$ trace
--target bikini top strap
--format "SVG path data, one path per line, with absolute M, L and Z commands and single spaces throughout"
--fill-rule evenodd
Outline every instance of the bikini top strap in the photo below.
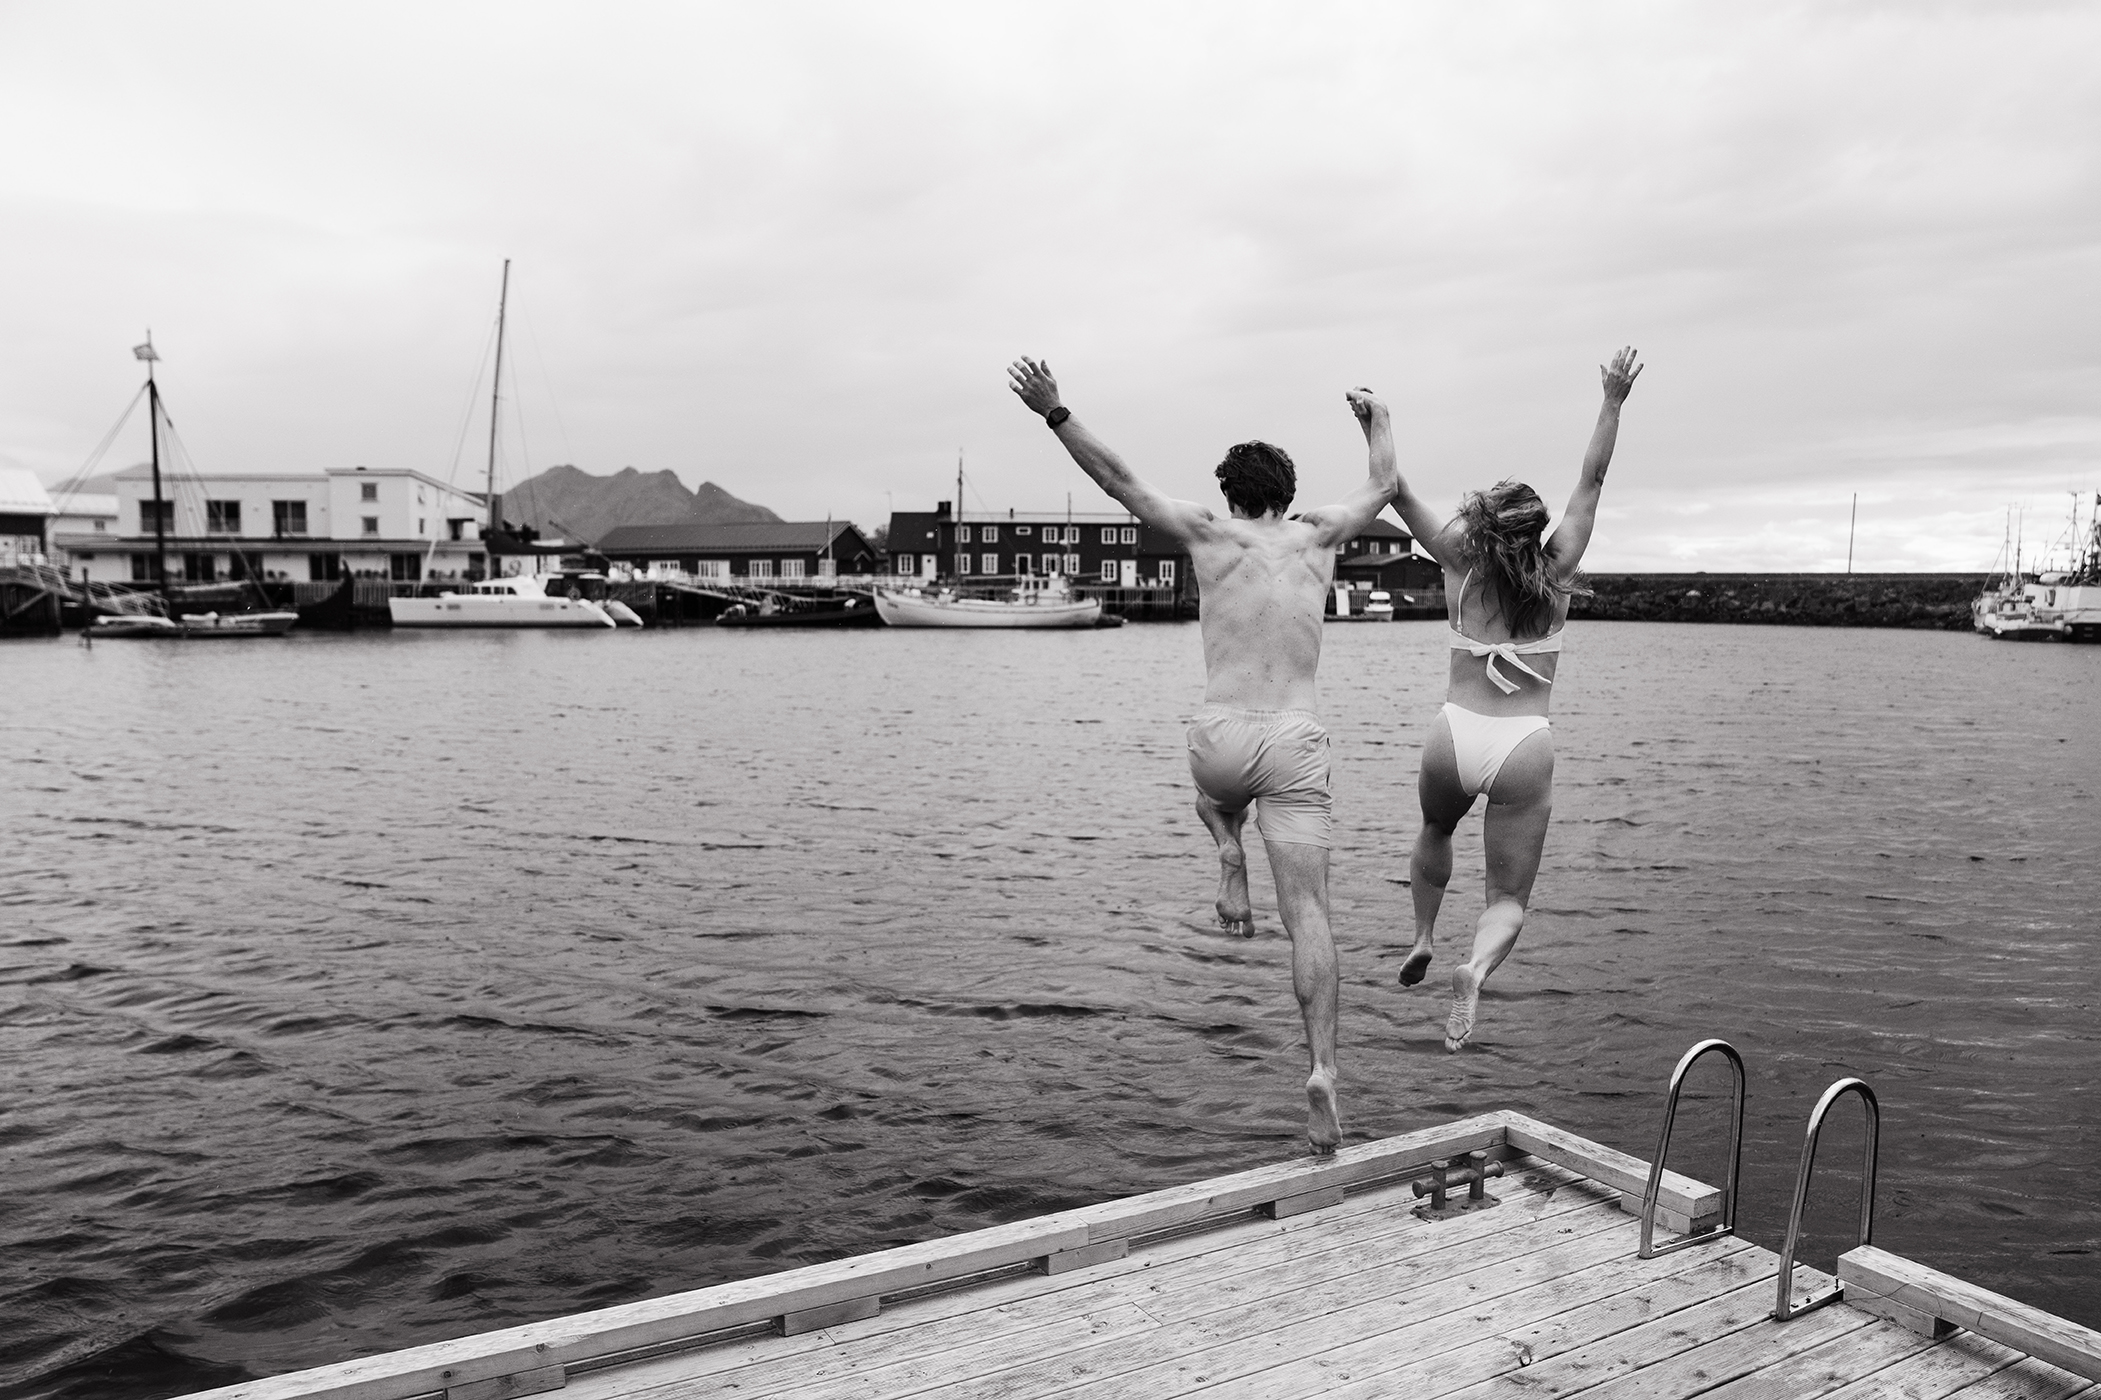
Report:
M 1462 584 L 1457 610 L 1458 615 L 1453 630 L 1463 633 L 1464 611 L 1464 597 L 1466 590 L 1470 583 L 1473 570 L 1470 565 Z

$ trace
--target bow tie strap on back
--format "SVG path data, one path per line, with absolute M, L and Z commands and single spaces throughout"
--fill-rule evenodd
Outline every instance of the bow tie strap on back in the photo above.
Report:
M 1520 655 L 1561 651 L 1560 632 L 1528 642 L 1489 643 L 1466 637 L 1454 631 L 1451 646 L 1465 649 L 1475 656 L 1487 658 L 1485 669 L 1488 679 L 1506 694 L 1514 693 L 1519 686 L 1499 669 L 1498 661 L 1505 662 L 1544 684 L 1551 685 L 1552 681 L 1522 660 Z

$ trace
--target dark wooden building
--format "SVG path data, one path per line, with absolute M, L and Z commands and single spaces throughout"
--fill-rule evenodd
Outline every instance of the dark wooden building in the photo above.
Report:
M 848 575 L 866 575 L 878 572 L 883 562 L 874 547 L 851 522 L 841 521 L 616 526 L 598 541 L 593 552 L 634 567 L 749 584 L 795 583 Z

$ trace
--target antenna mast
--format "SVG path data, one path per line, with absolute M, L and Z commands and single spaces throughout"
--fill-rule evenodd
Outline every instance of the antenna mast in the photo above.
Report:
M 165 544 L 167 508 L 164 502 L 160 465 L 159 428 L 161 412 L 154 367 L 159 357 L 152 344 L 149 327 L 145 344 L 133 348 L 135 357 L 146 362 L 148 367 L 149 426 L 154 504 L 157 578 L 166 616 L 173 617 L 173 603 L 167 573 Z

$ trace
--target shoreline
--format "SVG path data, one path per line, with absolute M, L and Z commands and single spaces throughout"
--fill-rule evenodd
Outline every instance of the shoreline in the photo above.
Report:
M 1972 627 L 1971 605 L 1989 577 L 1984 573 L 1905 574 L 1844 574 L 1762 572 L 1720 573 L 1584 574 L 1593 595 L 1573 600 L 1571 620 L 1656 621 L 1966 631 Z

